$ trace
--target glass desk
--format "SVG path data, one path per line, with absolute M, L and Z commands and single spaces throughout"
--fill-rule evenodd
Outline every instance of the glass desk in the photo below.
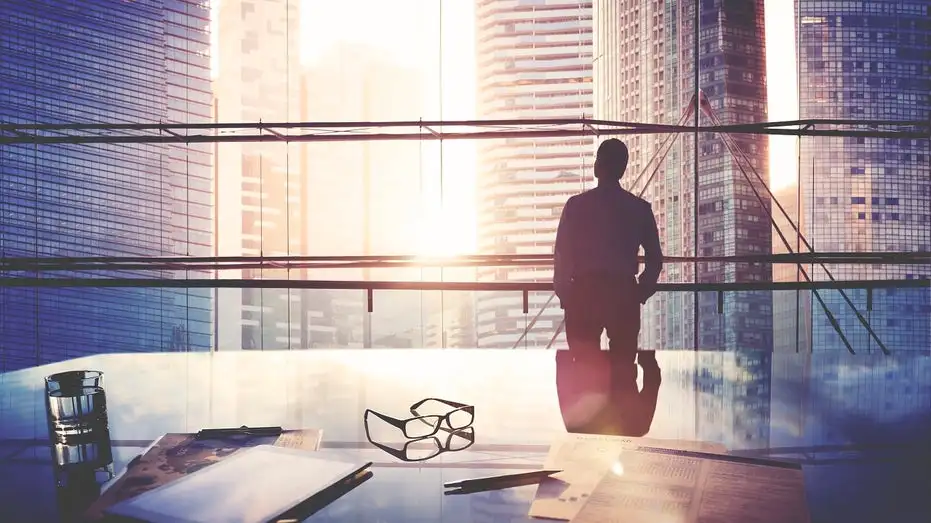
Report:
M 103 370 L 114 468 L 117 472 L 154 440 L 167 432 L 194 432 L 207 427 L 270 426 L 323 429 L 322 455 L 374 462 L 372 478 L 310 517 L 308 521 L 384 522 L 471 522 L 532 521 L 527 515 L 536 486 L 444 497 L 443 482 L 541 468 L 552 440 L 566 431 L 556 381 L 555 351 L 447 350 L 380 350 L 139 354 L 96 356 L 0 375 L 0 522 L 60 521 L 45 410 L 44 377 L 63 370 Z M 701 440 L 721 443 L 732 453 L 800 462 L 805 470 L 806 492 L 813 521 L 926 521 L 931 502 L 931 357 L 918 355 L 780 354 L 669 351 L 655 354 L 662 376 L 652 417 L 643 428 L 649 438 Z M 464 451 L 442 453 L 424 462 L 405 462 L 370 443 L 362 420 L 366 408 L 404 419 L 411 405 L 429 396 L 475 405 L 474 443 Z

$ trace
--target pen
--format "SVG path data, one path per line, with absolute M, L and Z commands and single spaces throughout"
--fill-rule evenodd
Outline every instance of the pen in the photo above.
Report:
M 202 429 L 196 435 L 196 439 L 200 439 L 216 437 L 221 437 L 233 435 L 266 436 L 273 436 L 280 435 L 282 431 L 282 427 L 249 427 L 244 426 L 237 428 Z
M 469 479 L 444 483 L 445 488 L 461 488 L 466 489 L 479 487 L 485 485 L 492 485 L 496 483 L 504 483 L 525 480 L 533 480 L 531 479 L 541 480 L 556 473 L 563 472 L 560 470 L 541 470 L 529 472 Z

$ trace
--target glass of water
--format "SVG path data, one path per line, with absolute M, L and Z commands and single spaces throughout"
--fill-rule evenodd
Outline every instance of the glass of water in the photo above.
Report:
M 107 407 L 103 384 L 103 373 L 98 371 L 83 370 L 58 373 L 45 377 L 46 387 L 47 412 L 52 435 L 60 440 L 76 436 L 88 436 L 99 430 L 107 430 Z

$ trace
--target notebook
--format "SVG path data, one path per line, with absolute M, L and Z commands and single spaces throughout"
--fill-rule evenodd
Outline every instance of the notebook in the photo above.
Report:
M 305 451 L 268 445 L 260 445 L 237 453 L 222 461 L 186 476 L 173 482 L 117 504 L 105 510 L 107 515 L 157 523 L 264 523 L 277 517 L 302 502 L 335 485 L 347 482 L 366 470 L 372 463 L 361 464 L 320 458 L 318 454 Z

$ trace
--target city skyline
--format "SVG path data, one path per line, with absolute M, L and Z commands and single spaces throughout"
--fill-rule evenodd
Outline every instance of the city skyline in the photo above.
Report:
M 419 69 L 424 81 L 424 92 L 429 100 L 422 113 L 410 115 L 404 119 L 463 120 L 478 118 L 476 42 L 474 36 L 475 0 L 438 1 L 430 0 L 406 0 L 388 3 L 378 0 L 358 0 L 350 4 L 304 0 L 286 0 L 288 5 L 300 10 L 298 55 L 301 64 L 310 64 L 345 43 L 355 42 L 377 47 L 384 56 L 399 65 Z M 478 143 L 458 140 L 443 144 L 444 158 L 440 164 L 433 158 L 426 160 L 424 170 L 424 221 L 429 224 L 416 251 L 408 254 L 449 256 L 479 252 Z M 765 0 L 768 57 L 766 73 L 769 111 L 774 120 L 791 120 L 797 117 L 794 15 L 789 1 Z M 773 188 L 791 184 L 797 179 L 797 139 L 790 136 L 770 136 L 769 162 L 779 164 L 773 171 Z M 591 183 L 593 179 L 591 165 L 579 161 L 571 171 Z M 223 66 L 214 58 L 214 75 Z M 215 13 L 223 2 L 236 0 L 221 0 L 213 4 Z M 214 36 L 214 55 L 219 43 Z
M 207 0 L 154 0 L 126 7 L 128 13 L 143 12 L 146 23 L 118 35 L 123 10 L 106 22 L 106 46 L 88 48 L 76 32 L 37 44 L 20 34 L 29 23 L 58 23 L 51 13 L 11 15 L 3 65 L 6 99 L 34 95 L 4 115 L 4 122 L 76 120 L 174 123 L 381 120 L 577 117 L 672 123 L 691 98 L 691 49 L 668 50 L 692 39 L 686 16 L 693 0 L 659 4 L 601 0 L 594 7 L 619 9 L 599 26 L 590 2 L 564 0 L 525 5 L 504 1 L 367 3 L 355 19 L 343 4 L 278 0 L 270 10 L 257 0 L 214 1 L 211 19 Z M 569 195 L 592 186 L 592 152 L 599 139 L 369 141 L 307 145 L 276 143 L 77 145 L 5 148 L 4 179 L 4 256 L 339 256 L 495 254 L 550 255 L 558 210 Z M 691 195 L 691 135 L 681 135 L 646 196 L 657 211 L 667 255 L 722 256 L 786 251 L 770 237 L 768 216 L 733 160 L 732 141 L 766 180 L 777 143 L 793 151 L 780 153 L 781 164 L 811 170 L 791 180 L 780 168 L 768 183 L 821 252 L 927 252 L 930 188 L 920 178 L 929 157 L 927 139 L 886 143 L 754 135 L 700 136 L 699 195 Z M 776 46 L 798 23 L 804 43 L 801 52 L 803 93 L 794 109 L 807 117 L 921 118 L 928 110 L 924 92 L 928 66 L 921 63 L 924 4 L 900 0 L 861 6 L 799 2 L 805 12 L 774 34 L 768 30 L 785 16 L 786 2 L 701 3 L 701 112 L 714 111 L 726 124 L 774 120 L 772 85 L 795 85 L 795 46 Z M 133 349 L 290 349 L 317 346 L 308 331 L 334 304 L 311 305 L 302 298 L 325 293 L 282 289 L 109 289 L 33 291 L 5 287 L 4 332 L 38 346 L 58 324 L 41 310 L 74 324 L 84 301 L 101 305 L 79 329 L 103 349 L 127 345 L 113 337 L 101 342 L 93 330 L 125 316 L 146 324 L 130 330 Z M 563 315 L 547 292 L 475 293 L 478 308 L 442 293 L 379 293 L 337 292 L 349 308 L 350 345 L 389 346 L 472 338 L 476 326 L 482 347 L 549 346 Z M 769 307 L 772 291 L 702 296 L 695 314 L 690 293 L 662 293 L 647 306 L 666 311 L 643 325 L 651 348 L 766 348 L 773 318 L 800 317 L 816 341 L 800 339 L 801 346 L 844 349 L 812 305 L 813 294 Z M 541 264 L 497 267 L 292 270 L 265 268 L 220 271 L 108 272 L 105 276 L 236 278 L 549 282 L 550 270 Z M 928 337 L 924 291 L 860 291 L 849 294 L 893 347 Z M 715 283 L 800 279 L 794 267 L 714 263 L 667 265 L 665 281 Z M 927 265 L 837 269 L 843 279 L 927 279 Z M 663 135 L 631 135 L 630 184 L 662 141 Z M 65 357 L 81 352 L 62 340 L 20 351 L 31 361 L 56 351 Z M 331 85 L 326 73 L 309 80 L 308 68 L 378 68 L 379 74 L 352 73 Z M 901 45 L 890 46 L 887 33 L 865 29 L 891 18 L 903 28 Z M 122 38 L 141 43 L 137 55 L 112 47 Z M 845 329 L 861 329 L 859 317 L 836 315 Z M 103 72 L 91 83 L 80 73 L 87 64 Z M 312 174 L 330 190 L 315 192 L 306 179 Z M 862 331 L 852 338 L 858 346 L 875 346 Z M 830 307 L 844 309 L 841 293 L 831 292 Z M 763 20 L 759 6 L 782 6 Z M 778 89 L 784 111 L 792 89 Z M 208 23 L 218 27 L 210 54 Z M 695 316 L 700 340 L 690 339 Z M 93 84 L 104 96 L 85 96 Z M 543 308 L 528 337 L 522 334 Z M 394 31 L 406 34 L 400 42 L 390 41 Z

